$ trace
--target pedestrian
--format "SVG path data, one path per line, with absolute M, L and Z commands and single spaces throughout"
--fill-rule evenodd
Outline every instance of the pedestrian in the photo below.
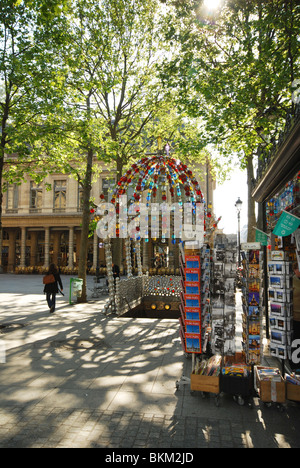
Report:
M 114 280 L 116 280 L 116 278 L 120 278 L 120 270 L 119 266 L 113 263 L 112 266 L 112 268 Z
M 55 311 L 56 301 L 56 295 L 59 291 L 58 285 L 60 286 L 60 290 L 63 291 L 63 286 L 60 275 L 58 269 L 55 264 L 51 264 L 50 266 L 47 274 L 44 278 L 44 285 L 45 283 L 44 291 L 50 311 L 51 314 Z

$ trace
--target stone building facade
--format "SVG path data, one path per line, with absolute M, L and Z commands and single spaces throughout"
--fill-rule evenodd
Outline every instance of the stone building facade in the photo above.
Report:
M 21 185 L 11 184 L 6 186 L 3 199 L 3 211 L 2 215 L 3 233 L 1 263 L 4 272 L 12 272 L 24 269 L 45 269 L 53 262 L 60 266 L 63 271 L 75 271 L 78 264 L 80 247 L 82 210 L 81 205 L 81 188 L 75 179 L 62 174 L 54 174 L 47 177 L 41 185 L 37 186 L 29 177 Z M 91 196 L 97 204 L 102 193 L 108 201 L 116 182 L 114 173 L 109 171 L 103 167 L 99 177 L 93 184 Z M 89 239 L 88 258 L 88 265 L 91 271 L 95 271 L 97 267 L 105 265 L 104 249 L 96 234 Z M 199 172 L 203 174 L 200 181 L 201 187 L 206 199 L 212 204 L 215 185 L 205 164 Z M 162 249 L 166 246 L 151 242 L 143 247 L 144 266 L 146 269 L 151 267 L 155 258 L 155 252 Z M 169 256 L 174 257 L 175 253 Z

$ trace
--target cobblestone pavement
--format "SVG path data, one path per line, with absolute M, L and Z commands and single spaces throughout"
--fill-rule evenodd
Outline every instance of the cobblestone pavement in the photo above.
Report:
M 279 414 L 273 417 L 274 421 L 266 427 L 263 422 L 258 420 L 250 422 L 216 419 L 197 416 L 184 416 L 144 413 L 136 413 L 129 411 L 104 411 L 74 408 L 48 408 L 42 405 L 24 406 L 12 406 L 8 411 L 1 410 L 0 441 L 0 448 L 143 448 L 178 448 L 184 449 L 207 448 L 299 448 L 299 426 L 289 427 L 287 421 L 278 429 Z M 281 421 L 284 416 L 280 415 Z
M 233 448 L 300 448 L 300 406 L 289 401 L 281 411 L 274 406 L 267 408 L 255 397 L 253 409 L 238 405 L 230 395 L 221 395 L 219 408 L 211 395 L 203 399 L 200 393 L 190 394 L 189 385 L 181 385 L 177 392 L 174 383 L 183 375 L 189 375 L 192 361 L 183 355 L 178 332 L 178 322 L 173 320 L 134 319 L 106 316 L 101 312 L 103 300 L 95 301 L 88 304 L 70 306 L 66 301 L 69 292 L 65 286 L 65 298 L 59 298 L 56 314 L 49 314 L 41 290 L 41 278 L 37 276 L 28 277 L 0 275 L 0 343 L 5 350 L 5 362 L 0 363 L 0 447 L 54 447 L 118 448 L 185 449 L 226 447 Z M 64 285 L 68 284 L 69 278 L 63 277 Z

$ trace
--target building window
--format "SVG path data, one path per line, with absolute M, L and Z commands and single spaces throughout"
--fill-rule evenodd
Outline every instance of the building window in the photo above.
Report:
M 102 179 L 102 192 L 105 198 L 106 203 L 107 202 L 110 202 L 112 198 L 114 189 L 115 189 L 116 184 L 115 179 Z
M 7 190 L 6 207 L 6 211 L 9 212 L 17 212 L 18 210 L 19 194 L 18 185 L 14 183 L 15 184 L 7 184 Z
M 35 182 L 31 182 L 30 185 L 30 210 L 32 211 L 36 211 L 40 212 L 42 209 L 42 192 L 43 190 L 41 186 L 36 184 Z
M 66 180 L 58 180 L 54 181 L 54 212 L 64 212 L 66 209 Z
M 77 210 L 78 212 L 82 212 L 83 210 L 83 188 L 79 183 L 78 186 L 78 193 L 77 206 Z

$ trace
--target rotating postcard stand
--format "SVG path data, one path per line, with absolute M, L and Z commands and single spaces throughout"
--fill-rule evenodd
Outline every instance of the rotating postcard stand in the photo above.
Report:
M 192 355 L 192 369 L 195 365 L 195 355 L 202 353 L 201 332 L 201 269 L 200 248 L 196 242 L 194 248 L 186 242 L 184 247 L 180 246 L 180 268 L 181 284 L 182 290 L 180 294 L 180 310 L 181 314 L 179 319 L 180 325 L 180 336 L 183 350 L 186 356 Z M 180 381 L 176 381 L 176 389 L 179 389 L 180 384 L 191 384 L 191 379 L 183 375 Z
M 242 245 L 242 304 L 243 310 L 242 353 L 236 353 L 236 358 L 232 367 L 229 359 L 228 366 L 228 371 L 222 375 L 222 391 L 233 395 L 237 400 L 239 404 L 247 403 L 251 409 L 253 405 L 252 399 L 255 393 L 254 388 L 254 364 L 260 364 L 262 352 L 262 320 L 264 308 L 263 303 L 263 292 L 261 282 L 263 266 L 263 257 L 260 243 L 246 243 Z
M 207 368 L 207 375 L 199 375 L 198 371 L 203 363 L 202 356 L 208 352 L 208 346 L 210 342 L 210 319 L 209 306 L 210 284 L 210 250 L 205 244 L 201 249 L 198 245 L 192 246 L 189 242 L 184 248 L 180 250 L 180 267 L 182 287 L 180 308 L 181 314 L 179 319 L 180 323 L 180 334 L 183 350 L 186 356 L 192 356 L 192 370 L 190 378 L 183 375 L 179 381 L 175 381 L 177 391 L 181 385 L 189 384 L 191 393 L 199 390 L 202 394 L 209 393 L 215 394 L 217 407 L 219 402 L 219 377 L 215 374 L 215 370 L 218 366 L 215 355 L 210 359 Z
M 282 368 L 280 373 L 280 368 L 255 365 L 255 388 L 261 400 L 266 407 L 274 405 L 281 411 L 284 409 L 283 405 L 289 396 L 283 376 L 285 375 L 285 360 L 291 357 L 292 323 L 292 307 L 293 295 L 292 266 L 287 252 L 278 250 L 270 252 L 270 260 L 268 260 L 268 290 L 270 310 L 269 322 L 270 330 L 270 355 L 282 361 Z

